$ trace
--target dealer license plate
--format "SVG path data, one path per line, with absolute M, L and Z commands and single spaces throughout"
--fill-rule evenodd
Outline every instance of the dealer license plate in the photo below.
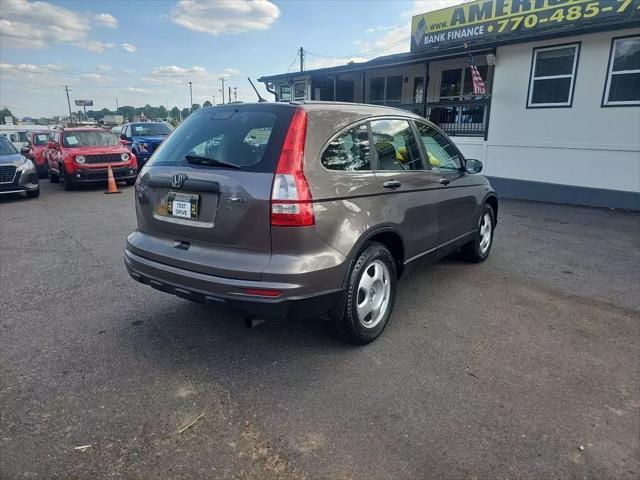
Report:
M 168 197 L 168 214 L 171 216 L 192 219 L 198 218 L 199 210 L 199 195 L 195 194 L 189 194 L 173 192 L 169 192 Z

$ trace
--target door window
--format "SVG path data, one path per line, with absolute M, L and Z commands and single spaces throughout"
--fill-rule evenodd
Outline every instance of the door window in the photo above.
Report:
M 389 120 L 376 120 L 371 122 L 371 128 L 372 138 L 378 159 L 378 168 L 381 170 L 423 170 L 423 165 L 418 146 L 410 124 L 407 120 L 387 119 Z
M 427 158 L 427 168 L 433 170 L 459 170 L 462 165 L 462 161 L 457 150 L 443 134 L 426 124 L 420 123 L 416 123 L 417 130 L 426 152 Z
M 322 155 L 321 160 L 322 165 L 326 168 L 332 170 L 357 171 L 370 169 L 370 147 L 367 128 L 365 123 L 349 130 L 333 139 L 326 148 Z

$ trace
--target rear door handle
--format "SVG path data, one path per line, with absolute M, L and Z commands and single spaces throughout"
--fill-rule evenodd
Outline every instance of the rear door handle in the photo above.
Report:
M 440 178 L 437 182 L 443 185 L 448 185 L 450 182 L 450 180 L 446 178 Z
M 395 189 L 400 187 L 402 183 L 397 180 L 390 180 L 385 182 L 384 181 L 383 186 L 384 188 Z

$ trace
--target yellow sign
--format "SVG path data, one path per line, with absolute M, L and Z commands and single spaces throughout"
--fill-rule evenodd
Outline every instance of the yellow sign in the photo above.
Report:
M 640 22 L 640 0 L 477 0 L 457 6 L 430 12 L 414 16 L 412 20 L 412 30 L 411 51 L 418 51 L 451 46 L 465 42 L 478 43 L 499 37 L 513 36 L 519 38 L 540 35 L 556 29 L 595 28 L 615 23 Z

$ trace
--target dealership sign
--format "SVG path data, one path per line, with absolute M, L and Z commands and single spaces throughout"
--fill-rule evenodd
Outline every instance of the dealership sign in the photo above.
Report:
M 93 106 L 93 100 L 74 100 L 76 106 L 82 106 L 84 107 L 89 106 Z
M 458 6 L 434 11 L 414 16 L 412 20 L 412 28 L 411 51 L 419 51 L 460 45 L 466 43 L 474 44 L 515 37 L 519 40 L 528 37 L 533 37 L 560 29 L 569 30 L 607 25 L 613 22 L 623 22 L 640 21 L 640 0 L 476 0 Z

